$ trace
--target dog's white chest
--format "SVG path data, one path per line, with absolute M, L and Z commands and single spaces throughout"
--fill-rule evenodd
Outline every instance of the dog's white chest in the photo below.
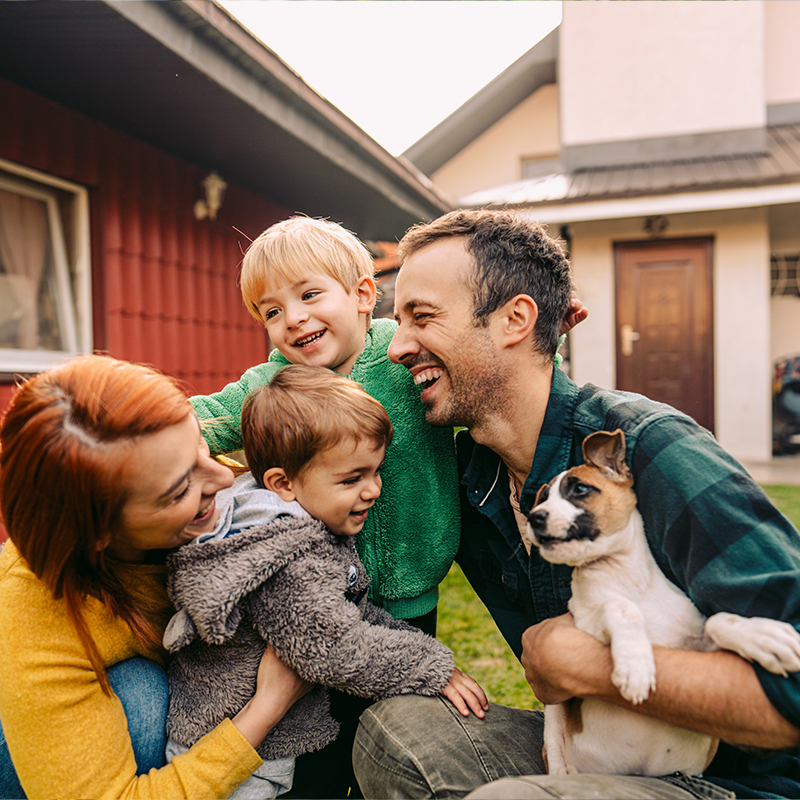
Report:
M 591 634 L 604 643 L 609 645 L 612 635 L 633 639 L 644 637 L 650 645 L 687 649 L 702 649 L 704 618 L 686 595 L 666 578 L 656 565 L 645 545 L 622 557 L 606 559 L 587 567 L 578 568 L 573 572 L 572 595 L 569 605 L 577 627 Z

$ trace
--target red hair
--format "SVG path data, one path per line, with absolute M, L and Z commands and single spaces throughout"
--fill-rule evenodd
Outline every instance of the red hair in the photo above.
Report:
M 5 414 L 0 432 L 0 506 L 8 535 L 34 572 L 57 599 L 63 599 L 68 617 L 106 692 L 110 691 L 101 659 L 81 610 L 87 595 L 100 599 L 112 615 L 125 619 L 141 643 L 150 646 L 158 644 L 160 637 L 118 574 L 118 562 L 106 555 L 104 549 L 121 526 L 122 511 L 128 496 L 122 478 L 126 447 L 117 446 L 181 422 L 192 410 L 187 397 L 172 379 L 146 367 L 101 356 L 83 356 L 57 366 L 22 383 Z

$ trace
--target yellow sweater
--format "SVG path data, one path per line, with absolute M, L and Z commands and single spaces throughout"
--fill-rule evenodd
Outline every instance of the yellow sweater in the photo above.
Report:
M 138 777 L 124 711 L 118 697 L 105 695 L 85 653 L 67 620 L 63 602 L 57 601 L 30 569 L 11 541 L 0 552 L 0 719 L 21 784 L 29 798 L 225 798 L 263 762 L 231 721 L 225 720 L 186 753 L 176 757 L 167 766 Z M 83 612 L 106 667 L 138 655 L 163 663 L 163 651 L 148 650 L 139 644 L 127 624 L 110 616 L 101 603 L 89 598 Z M 168 605 L 165 587 L 166 569 L 160 566 L 130 565 L 128 579 L 135 588 L 157 599 L 162 619 Z

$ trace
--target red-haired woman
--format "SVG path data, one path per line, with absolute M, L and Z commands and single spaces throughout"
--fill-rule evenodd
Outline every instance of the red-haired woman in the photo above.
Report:
M 232 472 L 211 458 L 188 400 L 172 380 L 147 368 L 98 356 L 77 358 L 23 383 L 7 411 L 0 433 L 0 507 L 9 538 L 0 556 L 0 721 L 20 784 L 0 785 L 1 796 L 65 797 L 226 797 L 263 762 L 254 749 L 309 686 L 267 649 L 252 700 L 231 720 L 225 720 L 187 752 L 163 766 L 166 688 L 161 637 L 171 611 L 166 592 L 165 553 L 212 528 L 217 520 L 215 493 L 232 482 Z

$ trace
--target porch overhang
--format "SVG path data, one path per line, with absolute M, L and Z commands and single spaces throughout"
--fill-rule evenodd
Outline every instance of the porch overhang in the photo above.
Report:
M 767 126 L 763 133 L 764 146 L 754 152 L 608 165 L 604 164 L 543 175 L 473 193 L 461 199 L 462 204 L 471 207 L 492 207 L 515 208 L 538 220 L 549 224 L 754 207 L 800 202 L 800 123 Z
M 689 192 L 642 197 L 555 204 L 541 204 L 517 208 L 522 214 L 543 224 L 556 224 L 637 217 L 657 216 L 769 206 L 800 202 L 800 182 L 788 185 L 734 189 L 703 192 Z

